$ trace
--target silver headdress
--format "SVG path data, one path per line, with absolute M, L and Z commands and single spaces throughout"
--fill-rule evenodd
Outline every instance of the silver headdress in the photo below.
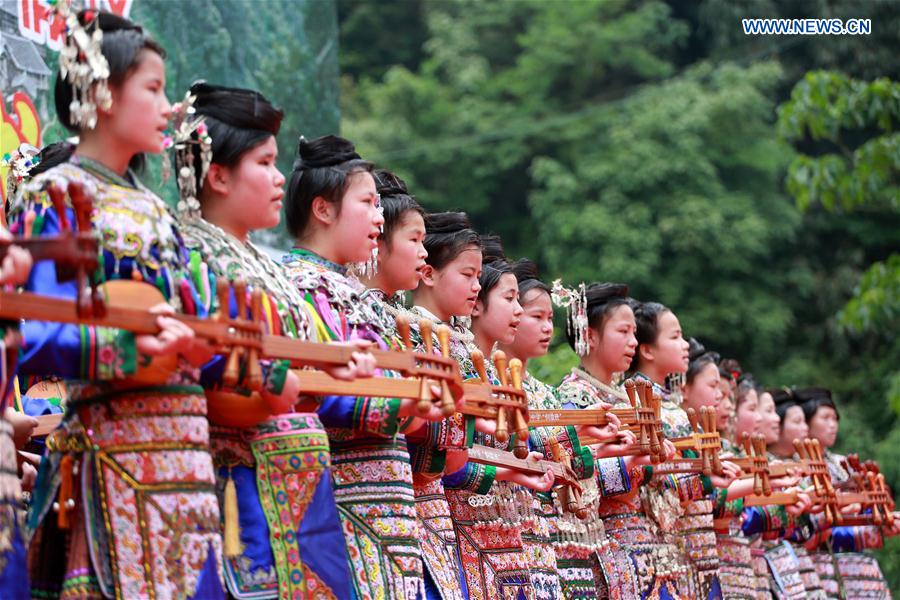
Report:
M 83 26 L 76 12 L 72 10 L 72 0 L 59 0 L 54 10 L 64 19 L 66 26 L 65 43 L 59 54 L 59 65 L 61 77 L 72 87 L 72 100 L 69 106 L 70 118 L 73 125 L 93 130 L 97 122 L 97 108 L 108 110 L 112 104 L 112 98 L 108 85 L 108 81 L 110 74 L 108 61 L 102 52 L 103 33 L 100 27 L 96 11 L 86 11 Z
M 574 289 L 566 288 L 558 278 L 552 282 L 551 298 L 554 304 L 558 307 L 566 308 L 568 313 L 567 324 L 567 331 L 575 337 L 575 351 L 580 356 L 586 356 L 588 352 L 588 329 L 589 325 L 587 314 L 586 285 L 582 282 Z
M 173 108 L 173 135 L 165 140 L 166 148 L 174 148 L 179 198 L 176 209 L 186 219 L 198 219 L 201 215 L 196 172 L 194 167 L 195 155 L 191 146 L 199 146 L 200 164 L 200 184 L 205 180 L 212 159 L 212 140 L 208 132 L 204 117 L 195 117 L 196 111 L 194 104 L 196 97 L 188 91 L 182 102 L 175 104 Z M 164 168 L 169 167 L 169 160 L 164 160 Z M 164 177 L 168 177 L 169 173 L 164 173 Z

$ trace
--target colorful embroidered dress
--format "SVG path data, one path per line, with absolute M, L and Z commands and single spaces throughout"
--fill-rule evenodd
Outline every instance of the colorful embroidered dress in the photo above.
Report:
M 523 540 L 531 563 L 532 583 L 537 595 L 543 585 L 548 593 L 543 597 L 556 597 L 556 588 L 565 599 L 608 597 L 607 585 L 601 569 L 598 553 L 609 549 L 601 547 L 605 539 L 595 502 L 584 503 L 589 510 L 588 520 L 582 521 L 563 510 L 553 495 L 535 494 L 538 504 L 536 513 L 539 518 L 536 522 L 540 524 L 546 523 L 548 550 L 544 537 L 528 530 L 523 533 Z M 531 428 L 530 443 L 532 449 L 552 459 L 550 440 L 555 438 L 561 449 L 569 455 L 574 473 L 582 480 L 583 500 L 597 499 L 593 456 L 589 448 L 581 447 L 574 426 Z M 553 410 L 562 408 L 556 389 L 526 373 L 523 383 L 531 408 Z M 544 558 L 542 562 L 533 556 L 538 553 Z
M 768 506 L 766 507 L 754 507 L 744 510 L 742 530 L 749 537 L 758 533 L 762 533 L 761 547 L 768 570 L 768 578 L 772 595 L 779 600 L 788 600 L 804 598 L 825 599 L 825 593 L 808 553 L 801 543 L 793 543 L 788 539 L 800 542 L 807 540 L 813 532 L 813 525 L 808 515 L 796 517 L 789 516 L 783 506 Z M 769 462 L 795 457 L 778 457 L 768 452 Z M 806 487 L 803 481 L 800 487 Z
M 719 576 L 723 597 L 750 600 L 766 600 L 770 597 L 768 589 L 768 581 L 765 575 L 759 576 L 753 567 L 752 537 L 745 535 L 741 528 L 742 524 L 743 498 L 727 501 L 727 490 L 716 489 L 714 496 L 714 513 L 717 545 L 720 565 Z M 730 456 L 739 457 L 744 455 L 742 450 L 729 444 L 727 452 Z
M 609 584 L 611 594 L 617 588 L 622 599 L 681 598 L 678 581 L 688 570 L 677 547 L 660 541 L 655 524 L 644 511 L 639 494 L 640 485 L 648 480 L 649 469 L 638 467 L 627 469 L 623 459 L 614 458 L 596 460 L 598 488 L 602 496 L 598 509 L 609 543 L 611 560 L 602 560 L 601 564 Z M 572 373 L 565 377 L 559 388 L 559 394 L 563 407 L 583 409 L 602 401 L 617 405 L 619 400 L 600 387 L 599 383 L 582 369 L 573 369 Z
M 414 598 L 424 595 L 421 557 L 416 541 L 418 533 L 412 496 L 412 472 L 405 440 L 398 434 L 402 421 L 398 416 L 400 401 L 394 398 L 379 398 L 329 396 L 319 399 L 318 413 L 328 432 L 331 443 L 334 494 L 348 549 L 353 592 L 359 598 Z M 364 289 L 360 283 L 348 276 L 345 268 L 306 250 L 296 248 L 282 259 L 291 281 L 312 309 L 316 331 L 320 340 L 348 341 L 354 339 L 367 339 L 387 348 L 381 317 L 373 308 L 373 297 L 362 298 Z
M 423 488 L 416 491 L 421 516 L 443 527 L 450 521 L 453 530 L 463 577 L 461 588 L 466 598 L 505 598 L 532 597 L 528 568 L 522 548 L 521 528 L 530 511 L 530 496 L 518 486 L 495 481 L 496 468 L 469 462 L 455 472 L 445 474 L 438 486 L 428 475 L 445 472 L 447 454 L 466 448 L 473 443 L 494 444 L 493 439 L 474 430 L 474 419 L 458 414 L 436 423 L 427 424 L 416 438 L 415 461 Z M 450 354 L 459 364 L 463 380 L 477 376 L 471 360 L 471 352 L 475 349 L 471 333 L 457 318 L 450 323 L 451 333 Z M 439 319 L 422 307 L 414 307 L 411 312 L 438 325 Z M 435 496 L 442 489 L 447 505 L 447 515 L 443 517 L 444 505 Z M 422 345 L 418 323 L 414 322 L 414 340 Z M 514 507 L 516 497 L 520 505 L 527 504 L 525 512 Z M 439 536 L 445 540 L 452 539 L 444 529 Z M 434 519 L 434 514 L 442 514 L 439 522 Z M 486 360 L 489 373 L 494 367 Z M 437 348 L 436 334 L 432 344 Z M 427 500 L 427 513 L 423 503 Z
M 237 491 L 241 554 L 225 557 L 225 576 L 230 594 L 238 599 L 296 598 L 345 598 L 350 592 L 345 543 L 332 492 L 328 438 L 316 413 L 287 413 L 273 416 L 248 430 L 211 424 L 211 445 L 220 494 L 230 480 Z M 190 265 L 196 281 L 208 282 L 200 290 L 201 301 L 208 310 L 217 279 L 240 280 L 248 284 L 248 296 L 252 289 L 263 290 L 262 311 L 269 333 L 307 340 L 313 338 L 312 318 L 302 296 L 294 288 L 282 267 L 249 242 L 241 242 L 215 225 L 197 217 L 184 225 L 184 237 L 190 252 Z M 277 362 L 271 366 L 268 379 L 273 392 L 283 384 L 287 363 Z M 236 302 L 231 304 L 231 316 L 237 315 Z
M 457 539 L 442 479 L 448 455 L 458 454 L 471 445 L 474 433 L 474 420 L 457 413 L 436 423 L 428 423 L 407 437 L 414 473 L 414 489 L 417 515 L 421 536 L 421 547 L 426 570 L 426 592 L 428 600 L 460 600 L 468 596 L 457 549 Z M 470 360 L 471 335 L 465 327 L 454 321 L 449 324 L 451 329 L 450 356 L 458 362 L 463 377 L 471 377 L 474 370 Z M 411 324 L 411 337 L 416 351 L 423 352 L 425 347 L 420 328 L 420 319 L 427 318 L 437 325 L 441 322 L 424 308 L 416 307 L 408 311 L 395 306 L 397 313 L 408 317 Z M 433 332 L 432 347 L 437 353 L 439 346 L 437 335 Z
M 691 575 L 684 583 L 681 589 L 693 597 L 712 599 L 722 597 L 721 588 L 718 578 L 719 561 L 713 519 L 713 508 L 712 495 L 714 491 L 708 476 L 688 475 L 657 477 L 654 485 L 648 487 L 644 499 L 648 507 L 658 506 L 657 501 L 664 505 L 677 499 L 681 506 L 681 514 L 677 516 L 670 527 L 662 527 L 664 538 L 678 545 L 685 557 L 691 570 Z M 665 437 L 672 439 L 689 435 L 692 431 L 687 415 L 681 404 L 680 396 L 653 382 L 653 389 L 662 399 L 660 416 Z M 671 497 L 662 500 L 659 495 Z M 655 517 L 660 511 L 651 511 Z M 694 454 L 688 451 L 686 457 Z M 662 517 L 667 523 L 669 517 Z
M 19 367 L 24 374 L 56 374 L 72 380 L 65 419 L 47 443 L 53 450 L 42 464 L 29 518 L 29 530 L 36 532 L 29 551 L 34 593 L 49 598 L 62 593 L 71 598 L 103 596 L 122 598 L 222 597 L 219 513 L 203 390 L 199 385 L 199 371 L 181 358 L 177 369 L 160 385 L 141 385 L 129 380 L 139 364 L 133 333 L 115 329 L 27 321 L 21 328 L 25 339 Z M 124 178 L 87 159 L 75 159 L 45 172 L 26 185 L 15 209 L 17 231 L 32 235 L 53 235 L 61 228 L 43 187 L 48 183 L 80 182 L 94 200 L 92 222 L 101 244 L 99 278 L 104 281 L 119 279 L 142 281 L 155 288 L 178 312 L 205 316 L 187 266 L 187 254 L 172 217 L 163 201 L 140 185 L 131 173 Z M 34 267 L 26 289 L 37 293 L 75 298 L 74 282 L 57 283 L 54 265 L 44 261 Z M 59 531 L 53 506 L 64 470 L 75 475 L 73 521 L 69 531 Z M 62 462 L 65 448 L 75 467 L 70 472 Z
M 456 534 L 460 558 L 470 598 L 488 600 L 532 598 L 529 568 L 522 541 L 523 523 L 532 517 L 531 494 L 522 487 L 508 482 L 496 482 L 496 468 L 467 462 L 459 471 L 444 476 L 443 482 Z M 476 430 L 473 442 L 506 450 L 510 443 L 502 444 L 491 437 Z

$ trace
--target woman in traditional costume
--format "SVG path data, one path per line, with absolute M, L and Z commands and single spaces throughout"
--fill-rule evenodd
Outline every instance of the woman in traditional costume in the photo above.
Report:
M 743 529 L 747 535 L 762 530 L 764 554 L 770 570 L 770 588 L 777 599 L 807 598 L 825 598 L 825 593 L 815 568 L 803 544 L 787 541 L 791 539 L 800 542 L 807 540 L 814 532 L 813 523 L 807 514 L 777 510 L 745 510 Z M 809 432 L 802 409 L 792 389 L 785 389 L 772 392 L 780 424 L 778 437 L 767 446 L 770 460 L 792 460 L 796 458 L 793 441 L 807 439 Z
M 618 438 L 618 419 L 611 415 L 612 425 L 602 429 L 595 426 L 560 426 L 531 428 L 530 442 L 533 449 L 552 459 L 552 439 L 567 456 L 574 473 L 581 481 L 583 503 L 587 509 L 587 517 L 583 522 L 573 514 L 564 511 L 555 494 L 535 494 L 536 508 L 534 526 L 523 531 L 523 543 L 529 559 L 533 587 L 536 593 L 542 588 L 548 590 L 543 597 L 549 597 L 558 588 L 562 598 L 570 599 L 617 596 L 615 578 L 607 582 L 601 563 L 611 565 L 612 559 L 598 511 L 600 497 L 594 449 L 580 444 L 579 435 L 588 436 L 596 440 Z M 523 388 L 527 391 L 530 409 L 557 410 L 563 408 L 557 389 L 539 380 L 527 370 L 528 360 L 546 355 L 553 332 L 552 288 L 539 279 L 537 267 L 531 260 L 523 259 L 512 264 L 517 278 L 523 311 L 514 342 L 500 346 L 510 357 L 521 359 L 525 369 Z M 626 432 L 626 443 L 633 440 L 633 435 Z M 602 464 L 610 460 L 601 458 L 598 462 Z M 618 466 L 618 458 L 611 460 Z
M 741 532 L 743 499 L 728 499 L 727 495 L 717 490 L 714 510 L 717 545 L 720 563 L 720 581 L 724 598 L 741 598 L 751 600 L 764 600 L 768 595 L 768 586 L 765 578 L 760 579 L 754 570 L 751 548 L 751 539 Z M 757 393 L 752 378 L 742 375 L 742 380 L 735 389 L 734 438 L 723 437 L 723 456 L 746 457 L 742 444 L 736 443 L 745 435 L 755 435 L 760 429 L 763 417 L 758 409 Z M 723 408 L 720 403 L 717 413 L 721 415 Z M 719 368 L 720 377 L 724 377 L 721 368 Z M 725 376 L 731 377 L 727 371 Z M 719 390 L 723 389 L 720 382 Z
M 445 493 L 449 502 L 459 547 L 460 558 L 470 597 L 479 599 L 526 598 L 532 597 L 528 558 L 524 552 L 522 541 L 523 522 L 531 518 L 531 495 L 524 487 L 548 492 L 553 482 L 551 473 L 541 477 L 525 474 L 503 467 L 492 468 L 468 462 L 463 468 L 444 477 Z M 497 343 L 509 343 L 513 341 L 522 312 L 518 299 L 518 284 L 510 265 L 498 255 L 497 247 L 483 247 L 484 262 L 481 267 L 480 288 L 472 312 L 474 344 L 484 356 L 490 357 Z M 501 443 L 491 434 L 477 429 L 473 437 L 476 443 L 506 450 L 511 449 L 512 439 Z M 496 384 L 498 366 L 488 359 L 486 363 L 489 378 Z
M 101 240 L 99 281 L 143 281 L 167 303 L 155 306 L 161 331 L 154 336 L 101 327 L 25 322 L 20 366 L 24 374 L 57 374 L 73 381 L 62 427 L 48 438 L 49 455 L 43 462 L 29 517 L 29 530 L 35 532 L 29 554 L 34 593 L 47 597 L 107 597 L 214 598 L 222 596 L 220 520 L 203 390 L 199 383 L 199 368 L 210 356 L 205 347 L 194 343 L 191 329 L 164 314 L 175 312 L 206 316 L 175 220 L 162 200 L 143 187 L 130 167 L 146 152 L 161 152 L 171 108 L 165 96 L 164 50 L 136 24 L 108 13 L 84 11 L 67 19 L 68 34 L 55 91 L 57 114 L 63 124 L 80 135 L 75 155 L 25 184 L 14 208 L 16 231 L 23 235 L 54 235 L 62 228 L 45 189 L 51 183 L 64 189 L 79 182 L 94 201 L 91 221 Z M 38 263 L 25 289 L 42 294 L 75 298 L 75 282 L 58 282 L 52 262 Z M 160 358 L 177 355 L 177 366 L 161 378 L 146 377 Z M 69 206 L 66 219 L 76 222 Z
M 686 566 L 677 547 L 660 542 L 655 526 L 643 509 L 640 494 L 642 488 L 650 479 L 649 458 L 644 456 L 602 459 L 595 462 L 601 498 L 598 509 L 609 544 L 609 552 L 600 555 L 604 575 L 609 584 L 610 597 L 632 598 L 681 598 L 677 577 L 685 572 Z M 636 323 L 626 284 L 594 283 L 575 291 L 558 288 L 554 289 L 561 303 L 569 306 L 570 320 L 567 336 L 570 345 L 581 358 L 580 365 L 564 378 L 558 389 L 563 408 L 584 409 L 596 406 L 629 406 L 622 391 L 616 384 L 616 378 L 628 369 L 637 350 Z M 667 442 L 665 452 L 669 458 L 674 454 L 674 448 Z
M 363 338 L 385 349 L 389 344 L 378 313 L 371 298 L 363 299 L 364 286 L 347 272 L 353 264 L 370 261 L 384 223 L 371 164 L 361 159 L 350 142 L 333 135 L 309 141 L 301 138 L 286 197 L 287 230 L 296 238 L 296 246 L 282 260 L 295 287 L 312 309 L 319 337 L 326 340 L 347 341 Z M 328 431 L 331 442 L 334 492 L 348 549 L 353 594 L 360 598 L 401 597 L 414 598 L 423 594 L 422 566 L 417 551 L 410 556 L 410 510 L 407 491 L 413 482 L 406 444 L 397 436 L 408 417 L 415 415 L 415 399 L 328 396 L 321 398 L 317 412 Z
M 414 344 L 419 352 L 425 349 L 420 324 L 423 319 L 450 328 L 450 356 L 458 362 L 462 378 L 467 379 L 477 376 L 470 355 L 475 346 L 468 322 L 480 289 L 479 277 L 482 263 L 481 240 L 464 213 L 446 212 L 425 215 L 426 234 L 423 243 L 427 255 L 420 271 L 420 281 L 413 295 L 413 307 L 405 313 L 411 321 Z M 427 424 L 407 438 L 413 465 L 416 508 L 422 534 L 421 545 L 426 567 L 426 591 L 428 600 L 455 600 L 469 596 L 457 546 L 457 539 L 442 477 L 446 473 L 454 473 L 466 464 L 466 448 L 472 445 L 475 429 L 475 419 L 457 413 L 440 421 Z M 494 467 L 480 466 L 478 472 L 481 477 L 473 477 L 469 482 L 472 489 L 479 489 L 481 479 L 493 479 Z M 432 348 L 440 348 L 437 336 L 433 333 Z
M 223 513 L 225 541 L 225 578 L 230 594 L 236 598 L 348 597 L 350 592 L 345 543 L 334 503 L 327 434 L 315 412 L 294 412 L 299 379 L 284 360 L 271 363 L 270 386 L 281 386 L 282 394 L 252 394 L 244 388 L 216 389 L 210 396 L 211 443 Z M 241 281 L 248 285 L 246 306 L 252 291 L 262 292 L 261 312 L 269 333 L 305 340 L 314 339 L 313 322 L 308 307 L 281 266 L 250 242 L 251 232 L 278 226 L 285 178 L 278 169 L 276 137 L 284 114 L 257 91 L 196 83 L 191 87 L 176 119 L 175 149 L 183 230 L 196 280 L 207 282 L 201 291 L 201 301 L 209 308 L 218 281 Z M 358 354 L 351 366 L 339 368 L 354 370 L 363 357 Z M 237 315 L 236 301 L 228 306 L 232 317 Z
M 660 477 L 645 493 L 645 504 L 659 526 L 664 540 L 678 545 L 690 568 L 689 576 L 681 579 L 680 592 L 693 597 L 712 598 L 722 597 L 718 577 L 718 555 L 715 544 L 712 495 L 715 488 L 727 489 L 739 472 L 736 466 L 723 460 L 724 474 L 707 476 L 696 474 Z M 630 370 L 652 382 L 654 390 L 662 397 L 661 416 L 664 435 L 671 439 L 688 436 L 693 432 L 682 404 L 682 384 L 691 364 L 690 344 L 684 340 L 678 318 L 670 309 L 656 302 L 638 304 L 635 310 L 639 348 Z M 709 389 L 720 401 L 721 391 Z M 686 451 L 685 456 L 694 456 L 693 451 Z M 714 362 L 706 357 L 701 363 Z M 714 377 L 718 385 L 718 370 Z M 698 360 L 706 352 L 699 352 Z

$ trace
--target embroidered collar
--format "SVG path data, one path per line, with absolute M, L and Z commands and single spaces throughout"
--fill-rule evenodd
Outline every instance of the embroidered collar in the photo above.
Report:
M 141 189 L 137 182 L 137 178 L 130 167 L 126 172 L 124 177 L 116 173 L 104 165 L 92 159 L 83 156 L 73 155 L 70 160 L 74 164 L 102 180 L 105 180 L 118 186 L 136 189 Z
M 604 383 L 594 377 L 584 369 L 580 367 L 574 367 L 571 371 L 573 375 L 586 381 L 599 390 L 625 401 L 629 401 L 627 395 L 620 390 Z
M 443 321 L 426 308 L 419 305 L 412 306 L 412 311 L 419 314 L 420 317 L 423 318 L 428 319 L 438 324 L 443 323 Z
M 285 257 L 285 262 L 289 262 L 294 259 L 290 257 L 296 257 L 300 260 L 320 266 L 345 276 L 348 274 L 348 268 L 325 258 L 314 252 L 305 248 L 295 246 L 290 251 L 289 255 Z
M 456 317 L 452 317 L 448 325 L 451 331 L 451 339 L 459 340 L 467 345 L 474 344 L 474 334 L 463 324 Z M 415 305 L 406 313 L 414 315 L 416 322 L 426 318 L 436 324 L 443 324 L 444 322 L 427 309 L 419 305 Z

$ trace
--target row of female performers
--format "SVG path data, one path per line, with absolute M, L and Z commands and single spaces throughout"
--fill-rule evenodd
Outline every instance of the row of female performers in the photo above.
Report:
M 70 383 L 62 426 L 49 436 L 24 522 L 19 479 L 27 470 L 12 447 L 13 420 L 28 430 L 27 420 L 14 413 L 0 427 L 0 598 L 513 598 L 887 597 L 878 565 L 859 551 L 878 544 L 893 528 L 828 529 L 806 515 L 808 500 L 800 493 L 797 505 L 743 508 L 740 498 L 753 490 L 732 463 L 724 462 L 724 476 L 654 476 L 648 456 L 618 456 L 634 439 L 616 426 L 533 428 L 528 444 L 543 455 L 559 444 L 582 481 L 590 514 L 585 522 L 563 512 L 551 489 L 553 479 L 466 461 L 472 443 L 498 445 L 490 423 L 436 410 L 419 416 L 413 400 L 347 396 L 297 397 L 303 378 L 280 361 L 262 361 L 265 400 L 273 415 L 252 427 L 227 426 L 236 415 L 208 413 L 205 392 L 224 390 L 222 362 L 171 313 L 206 316 L 220 309 L 237 313 L 237 299 L 220 308 L 214 291 L 218 279 L 241 279 L 263 294 L 263 311 L 269 331 L 285 336 L 358 345 L 353 361 L 330 372 L 343 380 L 371 375 L 375 366 L 364 346 L 398 347 L 395 315 L 410 317 L 416 346 L 425 347 L 417 325 L 423 317 L 452 327 L 451 352 L 466 377 L 475 376 L 470 351 L 500 349 L 526 363 L 546 353 L 553 335 L 552 291 L 528 261 L 509 262 L 496 240 L 481 238 L 462 213 L 427 214 L 399 179 L 360 158 L 349 141 L 332 136 L 301 142 L 288 183 L 276 167 L 281 112 L 258 92 L 196 83 L 191 119 L 202 118 L 175 167 L 184 202 L 175 213 L 143 186 L 130 167 L 144 153 L 161 152 L 172 109 L 165 95 L 164 52 L 138 25 L 103 13 L 94 17 L 102 35 L 112 102 L 89 127 L 71 118 L 72 90 L 61 77 L 55 86 L 58 118 L 78 132 L 78 144 L 47 151 L 11 204 L 9 229 L 18 236 L 58 234 L 62 225 L 45 192 L 47 184 L 81 183 L 94 199 L 92 223 L 100 238 L 100 280 L 140 281 L 162 295 L 156 336 L 116 329 L 28 321 L 4 326 L 21 330 L 18 376 L 58 376 Z M 690 353 L 675 312 L 659 304 L 635 302 L 622 284 L 592 284 L 586 288 L 586 328 L 569 339 L 582 363 L 555 389 L 526 373 L 524 385 L 534 408 L 582 408 L 615 405 L 617 375 L 627 371 L 650 381 L 661 396 L 665 434 L 677 438 L 690 430 L 683 406 L 716 406 L 733 433 L 761 432 L 774 456 L 791 456 L 790 439 L 812 433 L 827 447 L 835 441 L 836 411 L 826 392 L 761 394 L 746 379 L 738 385 L 708 352 Z M 4 282 L 50 296 L 75 297 L 75 283 L 58 280 L 54 265 L 12 251 L 2 264 Z M 283 207 L 296 246 L 277 265 L 249 242 L 249 233 L 277 225 Z M 142 375 L 168 355 L 178 359 L 163 383 L 145 385 Z M 378 266 L 357 278 L 347 268 L 373 260 Z M 670 374 L 686 374 L 678 394 L 665 383 Z M 396 301 L 401 291 L 412 291 L 412 309 Z M 811 559 L 805 547 L 834 549 Z M 583 446 L 585 435 L 602 442 Z

